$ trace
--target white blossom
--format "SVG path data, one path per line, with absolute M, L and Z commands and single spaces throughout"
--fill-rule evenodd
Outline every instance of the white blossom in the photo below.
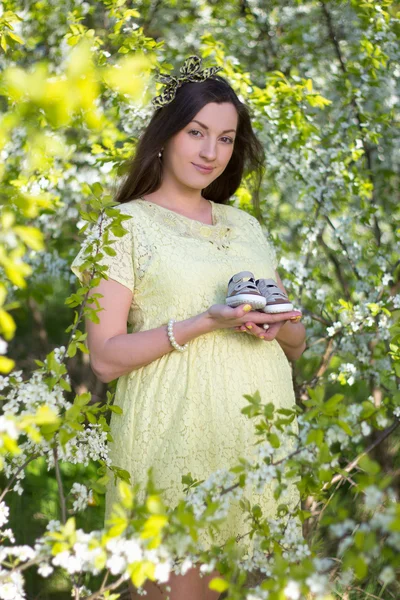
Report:
M 347 531 L 351 531 L 355 528 L 356 524 L 354 520 L 352 519 L 345 519 L 344 521 L 339 523 L 335 523 L 329 526 L 329 528 L 332 533 L 335 537 L 342 537 Z
M 326 596 L 329 591 L 329 582 L 328 577 L 322 574 L 318 574 L 314 573 L 314 574 L 307 578 L 306 579 L 306 583 L 309 587 L 309 588 L 312 593 L 317 595 L 317 597 L 321 597 Z
M 285 597 L 289 600 L 300 600 L 301 596 L 301 588 L 298 582 L 292 580 L 290 581 L 289 581 L 284 590 Z
M 74 511 L 82 511 L 86 509 L 88 505 L 93 499 L 93 491 L 88 489 L 85 485 L 75 482 L 71 489 L 71 494 L 75 496 L 75 499 L 73 503 L 73 507 Z
M 9 508 L 5 503 L 3 500 L 0 504 L 0 527 L 1 527 L 8 522 L 9 512 Z
M 68 573 L 72 574 L 80 572 L 82 569 L 82 562 L 75 556 L 66 550 L 57 554 L 52 560 L 53 566 L 59 566 L 65 569 Z
M 117 554 L 113 554 L 107 561 L 106 564 L 107 568 L 109 568 L 112 575 L 116 575 L 122 573 L 125 569 L 127 565 L 127 561 L 126 560 L 123 556 Z
M 163 561 L 161 562 L 160 562 L 156 565 L 155 574 L 157 581 L 164 583 L 168 581 L 169 579 L 172 567 L 172 562 L 170 561 Z
M 361 430 L 363 435 L 366 436 L 370 435 L 372 430 L 370 426 L 366 421 L 362 421 L 361 424 Z
M 349 585 L 353 580 L 354 578 L 354 573 L 353 569 L 349 569 L 339 573 L 339 582 L 345 587 Z
M 365 495 L 364 502 L 367 509 L 372 510 L 378 507 L 382 500 L 384 496 L 383 492 L 375 485 L 371 485 L 366 487 L 364 491 Z
M 187 557 L 186 557 L 180 566 L 180 574 L 184 575 L 193 567 L 193 563 L 191 559 Z
M 14 439 L 18 439 L 19 433 L 19 431 L 14 420 L 1 414 L 0 419 L 0 434 L 3 433 L 7 435 L 11 438 Z
M 0 600 L 21 600 L 26 598 L 24 590 L 24 582 L 21 572 L 16 571 L 7 575 L 7 572 L 0 568 Z
M 391 566 L 386 566 L 380 573 L 378 577 L 381 582 L 385 585 L 387 585 L 393 581 L 395 580 L 396 576 L 395 572 Z
M 46 563 L 41 563 L 38 568 L 38 572 L 42 577 L 47 578 L 54 570 L 52 566 Z
M 13 532 L 12 529 L 8 528 L 9 529 L 1 530 L 0 533 L 0 537 L 4 539 L 6 538 L 10 540 L 11 543 L 15 543 L 15 537 Z
M 205 563 L 200 565 L 200 572 L 204 574 L 210 573 L 214 570 L 215 566 L 215 561 L 211 561 L 210 563 Z
M 7 352 L 8 347 L 8 343 L 0 336 L 0 355 L 5 355 Z

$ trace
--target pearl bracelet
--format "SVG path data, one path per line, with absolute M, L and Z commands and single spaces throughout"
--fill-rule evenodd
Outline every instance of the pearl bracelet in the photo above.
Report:
M 171 318 L 168 322 L 167 333 L 168 333 L 168 337 L 172 346 L 177 350 L 182 352 L 186 350 L 188 347 L 188 343 L 182 346 L 177 343 L 173 333 L 173 324 L 175 320 Z

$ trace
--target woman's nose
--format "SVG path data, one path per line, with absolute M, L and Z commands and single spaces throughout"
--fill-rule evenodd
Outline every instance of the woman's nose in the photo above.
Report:
M 212 142 L 210 142 L 202 148 L 201 152 L 201 156 L 206 158 L 209 160 L 214 159 L 216 156 L 216 144 Z

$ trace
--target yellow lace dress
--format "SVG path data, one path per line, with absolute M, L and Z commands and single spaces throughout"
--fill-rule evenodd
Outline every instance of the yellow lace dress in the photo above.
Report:
M 254 432 L 255 421 L 242 414 L 241 409 L 249 402 L 242 396 L 259 390 L 263 403 L 272 402 L 276 408 L 292 408 L 295 402 L 290 365 L 278 342 L 268 342 L 232 329 L 223 329 L 194 338 L 184 353 L 174 350 L 149 364 L 118 378 L 114 403 L 122 408 L 123 415 L 112 414 L 110 425 L 114 442 L 109 444 L 112 463 L 130 472 L 132 483 L 144 484 L 148 468 L 152 465 L 155 484 L 164 489 L 163 499 L 171 508 L 184 496 L 181 476 L 188 473 L 194 478 L 202 480 L 219 470 L 227 469 L 239 463 L 239 457 L 251 457 L 257 437 Z M 134 292 L 128 318 L 128 333 L 148 330 L 166 325 L 169 319 L 183 320 L 203 312 L 213 304 L 225 302 L 228 281 L 233 274 L 245 270 L 251 270 L 257 278 L 273 278 L 277 259 L 258 220 L 242 209 L 212 202 L 213 225 L 205 224 L 140 198 L 117 206 L 120 211 L 133 217 L 122 224 L 129 231 L 113 245 L 116 256 L 105 255 L 102 264 L 108 264 L 108 276 Z M 246 536 L 241 538 L 249 529 L 249 524 L 244 521 L 243 512 L 236 499 L 230 507 L 229 518 L 216 538 L 221 544 L 230 536 L 239 536 L 238 547 L 251 553 L 253 545 Z M 275 517 L 277 502 L 273 499 L 273 484 L 267 484 L 262 494 L 245 495 L 251 503 L 259 503 L 265 515 Z M 111 481 L 106 494 L 106 520 L 119 493 Z M 290 506 L 295 506 L 300 498 L 295 485 L 289 488 L 285 497 Z M 86 276 L 78 270 L 84 248 L 84 244 L 70 267 L 81 281 Z M 283 444 L 283 449 L 289 449 L 290 440 Z M 208 537 L 200 536 L 206 547 Z M 299 431 L 295 420 L 292 430 Z

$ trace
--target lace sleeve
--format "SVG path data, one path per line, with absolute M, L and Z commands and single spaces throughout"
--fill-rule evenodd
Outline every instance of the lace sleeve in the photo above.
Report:
M 97 252 L 102 254 L 96 264 L 107 267 L 106 273 L 108 278 L 112 279 L 125 286 L 133 292 L 135 283 L 134 264 L 134 248 L 132 228 L 130 224 L 130 219 L 123 220 L 121 226 L 127 233 L 123 233 L 120 226 L 117 227 L 116 232 L 124 234 L 121 236 L 117 235 L 108 227 L 113 220 L 111 217 L 101 216 L 93 227 L 85 233 L 86 236 L 77 255 L 75 257 L 70 268 L 82 284 L 87 284 L 90 276 L 91 267 L 87 260 L 93 259 Z M 107 244 L 108 248 L 104 248 L 104 244 Z
M 249 219 L 250 227 L 254 236 L 254 239 L 258 241 L 263 247 L 267 249 L 274 269 L 275 270 L 277 269 L 279 261 L 277 255 L 276 249 L 272 241 L 271 235 L 269 231 L 266 226 L 261 224 L 257 219 L 248 213 L 246 213 Z

